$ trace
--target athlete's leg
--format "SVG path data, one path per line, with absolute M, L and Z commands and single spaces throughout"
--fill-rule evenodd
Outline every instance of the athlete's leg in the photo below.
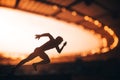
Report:
M 43 59 L 43 60 L 37 63 L 33 63 L 33 66 L 36 71 L 37 69 L 37 65 L 42 64 L 46 64 L 50 63 L 50 60 L 48 56 L 45 52 L 43 52 L 39 54 L 39 57 Z
M 39 55 L 34 54 L 36 53 L 31 53 L 28 57 L 19 62 L 14 68 L 14 71 L 16 71 L 16 69 L 17 69 L 24 64 L 29 61 L 38 56 Z
M 39 54 L 38 51 L 39 53 L 39 48 L 36 48 L 33 53 L 31 53 L 28 57 L 24 59 L 16 65 L 15 69 L 19 68 L 21 66 L 27 62 L 40 55 L 37 54 Z
M 32 52 L 29 56 L 21 61 L 12 69 L 11 73 L 14 74 L 15 71 L 21 66 L 27 62 L 38 56 L 37 54 L 33 53 Z

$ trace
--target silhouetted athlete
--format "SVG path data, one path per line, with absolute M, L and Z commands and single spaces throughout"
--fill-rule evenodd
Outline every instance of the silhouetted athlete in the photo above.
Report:
M 63 40 L 63 38 L 59 36 L 55 39 L 54 39 L 52 35 L 48 33 L 46 33 L 39 35 L 35 35 L 36 37 L 35 38 L 39 40 L 41 36 L 42 37 L 45 36 L 49 37 L 50 40 L 41 46 L 36 48 L 33 53 L 32 53 L 25 59 L 24 59 L 19 63 L 15 66 L 14 71 L 25 63 L 29 61 L 38 56 L 43 59 L 41 62 L 35 63 L 32 64 L 34 69 L 37 70 L 37 65 L 41 64 L 45 64 L 50 63 L 50 60 L 48 56 L 45 52 L 47 50 L 54 48 L 56 48 L 57 52 L 60 53 L 61 53 L 61 52 L 66 44 L 68 43 L 66 42 L 65 41 L 63 45 L 60 49 L 59 46 L 59 45 Z

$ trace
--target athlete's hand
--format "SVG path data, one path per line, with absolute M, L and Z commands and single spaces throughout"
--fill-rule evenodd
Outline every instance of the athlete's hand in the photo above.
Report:
M 36 37 L 34 38 L 39 40 L 41 36 L 42 35 L 35 35 Z
M 63 46 L 66 46 L 67 42 L 64 42 Z

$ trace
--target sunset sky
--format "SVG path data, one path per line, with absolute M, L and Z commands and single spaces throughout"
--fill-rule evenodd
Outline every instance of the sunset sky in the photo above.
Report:
M 36 34 L 49 33 L 53 35 L 53 37 L 62 36 L 64 40 L 63 42 L 67 41 L 68 43 L 66 47 L 64 48 L 62 52 L 64 54 L 59 54 L 62 55 L 76 55 L 70 53 L 77 53 L 81 54 L 81 52 L 83 52 L 93 50 L 102 46 L 102 43 L 101 38 L 97 38 L 95 34 L 90 32 L 89 31 L 84 29 L 83 26 L 74 24 L 75 23 L 68 23 L 64 21 L 55 19 L 55 18 L 43 16 L 35 14 L 13 9 L 5 8 L 0 7 L 0 52 L 5 54 L 3 54 L 3 55 L 15 58 L 23 56 L 24 57 L 32 52 L 37 47 L 38 47 L 43 44 L 50 39 L 46 37 L 39 38 L 41 39 L 39 40 L 35 39 L 35 36 Z M 58 57 L 59 55 L 55 49 L 52 49 L 52 50 L 45 52 L 48 54 L 52 57 Z

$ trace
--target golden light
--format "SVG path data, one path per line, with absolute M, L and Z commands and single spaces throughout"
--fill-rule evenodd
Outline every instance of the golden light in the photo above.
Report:
M 111 35 L 115 34 L 114 33 L 114 31 L 107 26 L 104 26 L 104 30 L 106 31 Z
M 53 9 L 57 10 L 59 8 L 55 5 L 54 4 Z
M 72 13 L 73 16 L 76 16 L 77 14 L 74 10 Z
M 119 41 L 118 37 L 115 35 L 113 35 L 114 41 L 112 45 L 111 44 L 110 49 L 112 49 L 117 46 L 117 45 Z
M 96 25 L 99 27 L 103 26 L 102 25 L 98 20 L 95 20 L 94 23 Z
M 88 16 L 84 16 L 84 18 L 86 21 L 93 22 L 93 19 L 92 18 Z
M 51 17 L 48 17 L 35 14 L 22 11 L 19 10 L 6 8 L 0 7 L 0 30 L 0 53 L 4 53 L 3 55 L 7 57 L 15 58 L 19 58 L 23 59 L 24 58 L 32 52 L 35 48 L 40 46 L 50 39 L 47 38 L 47 37 L 40 38 L 40 40 L 36 40 L 35 37 L 36 34 L 49 33 L 53 35 L 54 37 L 61 36 L 63 37 L 64 41 L 66 41 L 68 42 L 67 46 L 63 49 L 62 54 L 58 54 L 56 50 L 54 49 L 45 52 L 51 57 L 67 56 L 78 55 L 83 57 L 88 55 L 92 55 L 98 53 L 103 53 L 107 51 L 109 51 L 109 49 L 106 38 L 102 38 L 101 35 L 101 34 L 94 33 L 96 32 L 93 30 L 87 30 L 83 28 L 85 26 L 75 24 L 73 23 L 68 23 L 64 21 L 58 20 Z M 119 41 L 117 37 L 113 31 L 108 26 L 106 27 L 105 25 L 104 30 L 107 31 L 114 39 L 114 41 L 112 45 L 110 45 L 110 49 L 112 49 L 117 46 L 118 41 Z M 88 16 L 86 16 L 83 18 L 87 21 L 92 23 L 96 25 L 100 28 L 103 25 L 97 20 L 95 20 Z M 78 14 L 74 11 L 70 13 L 74 16 L 75 16 Z M 57 6 L 53 6 L 54 9 L 57 9 Z M 64 11 L 67 9 L 63 8 L 62 7 L 62 11 Z
M 103 45 L 103 47 L 107 47 L 107 42 L 106 38 L 104 38 L 102 39 Z

